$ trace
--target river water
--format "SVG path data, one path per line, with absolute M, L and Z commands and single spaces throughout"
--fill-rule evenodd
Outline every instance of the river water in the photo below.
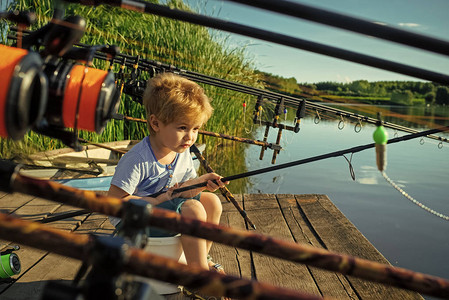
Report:
M 449 279 L 449 222 L 426 211 L 409 201 L 384 180 L 376 166 L 375 149 L 369 149 L 353 154 L 352 163 L 355 174 L 355 182 L 351 177 L 348 163 L 344 157 L 337 157 L 250 177 L 246 192 L 254 193 L 326 194 L 345 215 L 386 258 L 394 265 Z M 438 147 L 438 141 L 426 138 L 422 140 L 416 139 L 387 146 L 387 175 L 411 196 L 432 209 L 445 215 L 449 215 L 449 144 L 445 143 L 442 148 Z M 296 134 L 284 130 L 281 142 L 283 149 L 278 156 L 276 165 L 374 142 L 372 136 L 375 126 L 364 123 L 361 132 L 355 133 L 354 124 L 348 124 L 342 129 L 338 129 L 339 120 L 322 120 L 316 125 L 312 116 L 301 121 L 301 131 Z M 246 161 L 248 171 L 271 166 L 272 150 L 265 151 L 264 160 L 259 160 L 259 150 L 254 146 L 249 146 L 246 151 Z M 255 139 L 262 139 L 264 128 L 259 127 L 255 132 Z M 277 130 L 271 129 L 268 142 L 275 142 Z M 389 137 L 402 136 L 407 133 L 388 130 Z M 415 128 L 420 131 L 425 128 Z M 350 154 L 345 156 L 350 159 Z

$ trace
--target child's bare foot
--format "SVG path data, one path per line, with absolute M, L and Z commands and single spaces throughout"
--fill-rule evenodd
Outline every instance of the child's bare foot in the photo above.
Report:
M 224 269 L 221 264 L 216 263 L 212 261 L 212 259 L 208 254 L 208 264 L 211 271 L 215 271 L 221 274 L 226 274 L 224 270 Z M 231 300 L 231 298 L 225 297 L 221 297 L 222 300 Z
M 224 270 L 224 269 L 221 264 L 215 263 L 212 261 L 210 261 L 208 262 L 210 270 L 215 271 L 222 274 L 226 274 Z

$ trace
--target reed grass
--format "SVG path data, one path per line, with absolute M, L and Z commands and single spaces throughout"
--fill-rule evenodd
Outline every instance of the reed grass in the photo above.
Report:
M 245 48 L 232 48 L 227 45 L 228 41 L 226 36 L 203 27 L 152 15 L 143 14 L 114 7 L 104 6 L 93 7 L 71 4 L 66 6 L 66 15 L 79 15 L 87 19 L 87 28 L 81 42 L 89 45 L 110 44 L 118 45 L 123 53 L 140 56 L 147 59 L 156 60 L 182 68 L 220 78 L 256 87 L 261 87 L 258 75 L 254 73 L 253 63 L 246 52 Z M 245 132 L 239 121 L 242 119 L 242 101 L 248 102 L 248 120 L 250 120 L 252 104 L 256 101 L 251 96 L 204 85 L 205 91 L 213 101 L 214 113 L 211 119 L 205 126 L 205 130 L 245 137 Z M 91 141 L 98 142 L 128 139 L 140 139 L 148 134 L 145 124 L 115 120 L 111 120 L 101 134 L 80 131 L 80 136 Z M 13 156 L 19 152 L 29 153 L 63 147 L 62 143 L 30 131 L 19 143 L 2 139 L 0 156 L 4 158 Z M 53 0 L 16 0 L 15 9 L 36 11 L 37 21 L 32 29 L 36 29 L 46 24 L 51 18 L 53 10 Z M 122 95 L 119 113 L 138 118 L 145 118 L 144 109 L 128 96 Z M 198 142 L 207 142 L 206 152 L 213 152 L 223 143 L 217 139 L 200 137 Z M 172 0 L 167 2 L 170 7 L 186 10 L 191 10 L 181 1 Z M 100 61 L 94 61 L 94 67 L 104 69 L 107 63 Z M 141 74 L 142 78 L 147 79 L 149 74 Z M 118 65 L 114 68 L 118 72 Z

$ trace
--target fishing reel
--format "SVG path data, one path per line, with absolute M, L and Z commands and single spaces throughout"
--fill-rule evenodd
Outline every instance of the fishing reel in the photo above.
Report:
M 132 100 L 138 103 L 142 104 L 142 99 L 146 86 L 146 81 L 142 80 L 130 80 L 132 81 L 125 82 L 123 92 L 128 95 L 131 96 Z
M 115 84 L 115 78 L 112 70 L 106 71 L 90 67 L 96 51 L 106 53 L 108 59 L 112 60 L 119 52 L 118 46 L 96 46 L 88 48 L 76 48 L 72 45 L 80 40 L 85 31 L 86 23 L 84 19 L 78 16 L 69 16 L 61 20 L 54 17 L 49 23 L 36 31 L 27 34 L 22 38 L 18 33 L 16 45 L 21 45 L 25 49 L 0 45 L 0 52 L 3 62 L 0 66 L 0 70 L 5 79 L 0 85 L 0 136 L 17 140 L 23 137 L 27 130 L 31 129 L 42 134 L 59 139 L 67 145 L 76 148 L 78 141 L 76 134 L 79 129 L 100 133 L 110 118 L 117 112 L 119 104 L 119 92 Z M 35 47 L 39 52 L 30 50 Z
M 21 264 L 19 258 L 16 253 L 12 252 L 20 249 L 20 247 L 16 245 L 4 251 L 0 252 L 0 276 L 1 280 L 5 280 L 7 281 L 11 277 L 20 273 L 21 271 Z
M 140 104 L 144 103 L 143 102 L 143 95 L 147 85 L 147 80 L 142 80 L 140 75 L 143 68 L 145 70 L 149 78 L 151 78 L 162 71 L 161 69 L 157 69 L 153 67 L 146 67 L 142 68 L 139 64 L 140 57 L 138 55 L 133 63 L 133 70 L 130 75 L 130 79 L 125 81 L 125 78 L 122 78 L 123 89 L 123 93 L 124 93 L 130 96 L 132 100 Z M 124 76 L 121 71 L 120 75 Z M 125 66 L 125 59 L 124 64 Z
M 49 81 L 47 108 L 44 115 L 45 120 L 51 126 L 55 128 L 74 128 L 100 133 L 112 115 L 117 111 L 119 103 L 118 91 L 116 88 L 114 74 L 109 71 L 100 70 L 76 63 L 70 61 L 65 59 L 59 60 L 51 60 L 47 62 L 44 68 L 44 72 Z M 101 46 L 94 50 L 110 53 L 114 55 L 118 52 L 117 47 Z M 93 50 L 78 49 L 67 54 L 66 57 L 82 56 L 86 52 Z M 41 125 L 38 125 L 38 129 L 42 131 Z
M 36 53 L 22 49 L 0 45 L 0 57 L 2 57 L 2 62 L 0 69 L 3 79 L 0 85 L 0 136 L 17 140 L 21 138 L 30 127 L 42 118 L 47 102 L 47 79 L 42 70 L 43 62 L 39 55 Z

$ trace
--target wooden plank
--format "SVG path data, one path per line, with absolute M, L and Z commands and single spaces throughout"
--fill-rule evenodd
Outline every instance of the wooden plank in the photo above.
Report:
M 377 250 L 338 209 L 325 195 L 318 195 L 314 198 L 302 195 L 296 195 L 296 199 L 302 211 L 316 234 L 327 249 L 334 252 L 347 254 L 373 261 L 389 264 L 387 260 Z M 360 279 L 350 276 L 346 276 L 351 283 L 351 285 L 359 296 L 364 299 L 423 299 L 420 295 L 416 293 L 379 284 Z
M 40 220 L 47 216 L 57 209 L 61 204 L 40 198 L 35 198 L 35 197 L 19 193 L 14 193 L 6 196 L 1 199 L 0 202 L 4 200 L 3 206 L 6 210 L 11 212 L 18 217 L 23 219 L 35 221 Z M 22 269 L 21 276 L 37 261 L 41 259 L 46 254 L 44 252 L 19 245 L 22 249 L 16 252 L 22 264 Z M 9 241 L 2 241 L 2 249 L 11 245 L 15 245 L 18 243 L 13 243 Z M 22 261 L 22 257 L 26 257 L 32 260 L 32 262 L 23 264 Z
M 36 300 L 41 299 L 42 294 L 48 281 L 53 280 L 62 280 L 68 283 L 73 279 L 81 263 L 80 261 L 51 253 L 49 253 L 32 268 L 21 277 L 19 281 L 14 284 L 1 295 L 1 299 L 15 300 L 19 299 Z
M 37 197 L 29 195 L 20 193 L 11 193 L 5 195 L 1 198 L 0 199 L 0 212 L 3 213 L 9 214 L 15 212 L 16 210 L 32 200 Z
M 82 262 L 77 260 L 46 252 L 30 248 L 24 253 L 17 252 L 22 262 L 22 256 L 26 256 L 27 260 L 25 262 L 26 271 L 22 273 L 16 282 L 1 294 L 1 299 L 23 299 L 36 300 L 40 299 L 45 287 L 46 283 L 51 280 L 63 280 L 69 282 L 73 280 L 80 267 Z M 90 215 L 85 215 L 55 222 L 50 224 L 58 229 L 70 231 L 76 229 L 76 233 L 84 234 L 91 232 L 98 232 L 111 234 L 113 230 L 111 230 L 112 225 L 108 226 L 106 222 L 110 224 L 106 216 L 94 213 Z M 59 208 L 56 213 L 64 212 L 70 210 L 79 209 L 71 206 L 66 205 Z M 84 218 L 84 222 L 78 227 L 78 225 Z M 27 267 L 29 264 L 33 264 L 31 268 Z
M 21 262 L 22 270 L 14 284 L 7 286 L 0 291 L 2 294 L 2 299 L 10 297 L 13 299 L 28 299 L 34 295 L 36 300 L 40 294 L 36 294 L 37 290 L 42 291 L 44 284 L 40 279 L 41 274 L 45 274 L 52 268 L 48 269 L 48 265 L 44 266 L 42 270 L 36 266 L 48 260 L 47 256 L 50 255 L 50 260 L 52 256 L 48 252 L 29 247 L 21 246 L 20 250 L 16 252 Z M 34 198 L 13 212 L 18 217 L 32 221 L 37 221 L 46 217 L 59 209 L 64 211 L 61 204 L 40 198 Z M 73 220 L 71 225 L 52 224 L 52 226 L 57 227 L 76 228 L 75 221 Z M 59 266 L 64 269 L 65 268 L 64 264 L 60 264 L 58 261 L 52 260 L 52 263 Z M 72 271 L 74 268 L 66 264 L 67 271 Z M 24 288 L 24 286 L 28 286 L 31 282 L 33 289 Z M 65 208 L 74 209 L 68 206 Z M 38 280 L 36 281 L 36 276 L 38 276 Z M 31 290 L 35 292 L 27 292 Z M 2 293 L 5 289 L 7 290 Z
M 376 250 L 325 195 L 278 195 L 258 194 L 256 195 L 235 195 L 257 227 L 257 232 L 282 239 L 304 243 L 341 253 L 345 253 L 385 263 L 386 259 Z M 239 276 L 318 295 L 333 297 L 339 299 L 423 299 L 415 293 L 392 288 L 351 277 L 297 264 L 236 248 L 214 243 L 211 250 L 211 254 L 215 261 L 222 264 L 228 274 Z M 24 246 L 17 252 L 22 264 L 22 272 L 18 277 L 18 281 L 11 286 L 0 284 L 0 299 L 39 299 L 46 281 L 55 279 L 72 280 L 81 262 Z M 49 201 L 20 194 L 15 198 L 8 194 L 0 198 L 0 209 L 4 208 L 8 212 L 14 211 L 20 217 L 36 220 L 49 215 L 79 209 L 69 206 L 62 205 Z M 105 215 L 94 213 L 52 223 L 51 226 L 65 230 L 74 230 L 78 233 L 93 232 L 110 235 L 115 230 Z M 244 220 L 231 203 L 222 198 L 223 212 L 220 223 L 234 228 L 247 229 Z M 164 297 L 171 300 L 185 299 L 181 294 Z
M 35 196 L 31 196 L 26 194 L 18 193 L 7 193 L 1 192 L 0 205 L 0 213 L 9 214 L 14 213 L 18 209 L 35 198 Z M 10 241 L 4 240 L 0 240 L 0 250 L 5 249 L 11 245 L 15 245 L 18 243 L 13 243 Z M 0 285 L 0 290 L 2 288 Z
M 93 232 L 96 234 L 103 235 L 112 235 L 115 229 L 115 228 L 109 221 L 108 216 L 106 216 L 102 214 L 97 213 L 93 213 L 88 216 L 88 218 L 76 229 L 76 233 L 81 234 L 85 234 Z
M 312 294 L 321 295 L 309 270 L 303 265 L 298 264 L 256 253 L 252 253 L 255 272 L 255 275 L 258 281 L 270 283 L 274 285 Z M 292 236 L 282 214 L 276 199 L 274 195 L 260 194 L 246 195 L 245 193 L 244 198 L 245 209 L 250 212 L 253 220 L 257 225 L 257 232 L 266 235 L 289 241 L 294 241 Z
M 118 159 L 101 158 L 89 157 L 66 156 L 65 156 L 61 156 L 53 159 L 51 161 L 56 164 L 79 164 L 81 163 L 88 164 L 92 162 L 95 163 L 106 164 L 110 164 L 114 165 L 118 164 Z
M 278 201 L 289 228 L 296 242 L 302 244 L 307 244 L 311 246 L 322 248 L 320 241 L 316 238 L 308 224 L 301 215 L 294 195 L 277 195 L 276 197 Z M 323 296 L 338 299 L 359 299 L 357 295 L 343 275 L 308 266 L 310 272 Z M 311 199 L 317 195 L 310 195 Z
M 218 243 L 213 243 L 210 253 L 211 256 L 216 263 L 220 263 L 223 267 L 226 273 L 232 275 L 242 277 L 251 278 L 251 264 L 249 252 L 244 250 L 239 249 Z M 222 225 L 245 230 L 245 224 L 243 219 L 231 203 L 229 203 L 222 197 L 220 197 L 224 210 L 219 224 Z M 227 204 L 231 205 L 226 208 Z M 239 196 L 240 200 L 241 202 L 241 196 Z
M 60 220 L 47 223 L 46 224 L 54 228 L 56 228 L 62 230 L 73 231 L 79 226 L 87 219 L 88 215 L 89 214 L 85 214 L 83 215 L 77 216 Z M 58 216 L 60 214 L 71 212 L 79 211 L 81 209 L 79 208 L 74 206 L 66 205 L 62 205 L 56 209 L 53 213 L 47 216 L 47 218 L 50 218 L 54 216 Z
M 47 252 L 26 246 L 20 245 L 20 250 L 15 252 L 18 256 L 20 260 L 21 264 L 21 273 L 18 275 L 12 277 L 18 280 L 12 284 L 0 284 L 0 298 L 3 299 L 5 294 L 4 291 L 8 291 L 15 285 L 20 282 L 21 278 L 40 260 L 47 255 Z M 13 299 L 27 299 L 25 298 L 10 298 Z
M 41 220 L 51 214 L 62 205 L 61 204 L 41 198 L 35 198 L 25 204 L 15 211 L 14 213 L 17 217 L 31 221 Z

